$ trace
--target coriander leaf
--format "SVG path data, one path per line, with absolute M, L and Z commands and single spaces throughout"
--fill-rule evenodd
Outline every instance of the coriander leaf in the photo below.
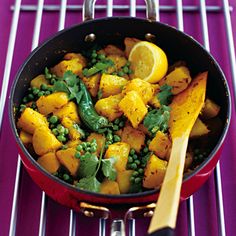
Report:
M 95 175 L 97 168 L 98 162 L 98 158 L 94 155 L 92 153 L 90 157 L 82 158 L 80 160 L 80 164 L 78 172 L 78 174 L 81 178 L 95 176 Z
M 164 105 L 159 109 L 154 109 L 147 114 L 144 119 L 143 123 L 146 128 L 150 131 L 153 136 L 155 135 L 157 131 L 166 132 L 168 128 L 168 124 L 170 116 L 170 107 Z
M 98 99 L 101 99 L 102 97 L 102 91 L 103 90 L 99 89 L 97 95 Z
M 67 85 L 62 81 L 56 81 L 53 86 L 52 88 L 54 92 L 64 92 L 68 94 L 69 94 L 69 91 Z
M 78 79 L 77 76 L 71 71 L 69 70 L 65 72 L 63 76 L 63 78 L 69 87 L 73 87 L 74 86 L 78 83 Z
M 102 171 L 105 177 L 106 177 L 110 180 L 113 180 L 113 182 L 116 178 L 116 171 L 114 167 L 114 162 L 115 164 L 116 160 L 115 158 L 110 158 L 108 159 L 102 159 Z
M 95 176 L 90 176 L 92 177 L 84 178 L 80 179 L 78 183 L 75 185 L 81 189 L 90 191 L 95 192 L 99 192 L 101 183 L 97 180 Z
M 157 95 L 158 100 L 159 100 L 161 105 L 168 105 L 170 103 L 173 93 L 172 95 L 171 89 L 172 91 L 172 86 L 170 86 L 166 84 L 160 87 L 160 89 L 161 90 Z

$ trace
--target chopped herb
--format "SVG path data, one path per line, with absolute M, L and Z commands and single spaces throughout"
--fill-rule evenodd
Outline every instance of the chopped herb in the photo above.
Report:
M 80 91 L 79 90 L 79 80 L 75 74 L 74 75 L 72 71 L 66 71 L 63 76 L 63 77 L 58 79 L 54 84 L 52 90 L 55 92 L 65 92 L 69 95 L 69 99 L 71 100 L 75 98 L 77 102 L 78 105 L 83 95 L 84 94 Z
M 92 155 L 86 156 L 81 156 L 80 161 L 80 166 L 78 171 L 78 175 L 83 178 L 85 178 L 93 176 L 96 171 L 98 164 L 99 161 L 97 157 L 96 156 L 91 154 Z
M 99 89 L 97 95 L 99 100 L 100 99 L 102 98 L 102 91 L 103 90 Z
M 116 171 L 114 167 L 114 162 L 115 164 L 116 160 L 115 158 L 110 158 L 108 159 L 104 159 L 100 160 L 102 161 L 102 171 L 105 177 L 106 177 L 110 180 L 113 180 L 113 182 L 116 178 Z
M 76 124 L 73 124 L 73 128 L 74 128 L 80 133 L 82 138 L 86 137 L 85 136 L 85 131 L 80 128 L 78 124 L 74 123 Z
M 100 184 L 101 184 L 97 179 L 95 176 L 92 176 L 90 177 L 80 179 L 80 181 L 75 185 L 81 189 L 90 191 L 95 192 L 99 192 L 100 188 Z
M 144 119 L 143 125 L 150 131 L 153 136 L 154 136 L 157 131 L 166 132 L 168 128 L 168 124 L 170 116 L 170 107 L 164 105 L 159 109 L 154 109 L 148 113 Z
M 159 100 L 161 105 L 169 105 L 170 102 L 173 95 L 171 91 L 172 87 L 173 86 L 170 86 L 166 84 L 160 87 L 160 89 L 161 90 L 157 95 L 158 100 Z

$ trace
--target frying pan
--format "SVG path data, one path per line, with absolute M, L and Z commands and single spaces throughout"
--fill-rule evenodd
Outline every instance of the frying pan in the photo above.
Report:
M 112 218 L 118 217 L 121 206 L 126 209 L 136 206 L 139 207 L 134 209 L 146 209 L 144 206 L 156 201 L 160 189 L 150 190 L 145 192 L 133 194 L 112 195 L 100 194 L 78 189 L 68 184 L 46 172 L 29 153 L 20 140 L 16 126 L 15 107 L 19 106 L 20 102 L 27 92 L 31 79 L 39 74 L 43 73 L 45 67 L 50 67 L 58 63 L 67 52 L 80 52 L 89 48 L 95 44 L 101 45 L 114 44 L 122 46 L 122 43 L 125 37 L 134 37 L 143 40 L 151 41 L 163 49 L 167 55 L 168 59 L 170 65 L 177 61 L 181 60 L 186 61 L 193 77 L 200 72 L 208 71 L 207 96 L 213 99 L 221 107 L 220 116 L 222 123 L 222 127 L 220 133 L 211 149 L 209 156 L 191 173 L 184 177 L 181 190 L 181 200 L 187 199 L 191 195 L 198 190 L 211 174 L 219 158 L 224 140 L 229 126 L 231 113 L 231 102 L 229 89 L 224 74 L 215 60 L 198 42 L 186 34 L 168 25 L 155 21 L 157 11 L 154 0 L 147 1 L 147 19 L 142 19 L 130 17 L 114 17 L 104 18 L 93 20 L 95 0 L 85 0 L 83 15 L 84 17 L 84 22 L 59 32 L 35 49 L 29 56 L 18 71 L 11 89 L 9 108 L 9 114 L 12 131 L 19 149 L 20 156 L 25 167 L 29 174 L 38 186 L 49 196 L 58 202 L 77 211 L 88 209 L 85 213 L 92 216 L 102 213 L 104 218 L 109 216 L 112 211 Z

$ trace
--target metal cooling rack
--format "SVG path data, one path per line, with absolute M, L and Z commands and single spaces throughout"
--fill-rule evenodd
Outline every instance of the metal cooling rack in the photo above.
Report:
M 16 42 L 19 18 L 22 12 L 35 11 L 36 13 L 35 23 L 31 49 L 33 50 L 38 45 L 41 25 L 42 21 L 42 17 L 45 11 L 52 12 L 59 12 L 58 30 L 64 29 L 67 11 L 81 12 L 83 7 L 82 5 L 68 5 L 66 0 L 61 0 L 60 5 L 48 5 L 44 4 L 44 0 L 38 0 L 38 5 L 23 5 L 20 0 L 16 0 L 14 6 L 11 6 L 11 11 L 13 11 L 12 22 L 9 39 L 5 66 L 0 101 L 0 128 L 2 128 L 3 117 L 12 65 L 13 56 Z M 234 44 L 230 13 L 233 9 L 232 8 L 227 0 L 222 0 L 222 6 L 216 5 L 206 6 L 205 0 L 199 0 L 199 4 L 197 6 L 183 5 L 181 0 L 176 0 L 176 6 L 164 5 L 160 5 L 158 10 L 161 12 L 176 11 L 177 25 L 180 30 L 184 31 L 184 23 L 183 12 L 200 12 L 201 26 L 204 45 L 208 51 L 210 49 L 208 27 L 207 16 L 208 12 L 222 12 L 224 16 L 225 27 L 229 53 L 230 65 L 233 81 L 236 81 L 236 68 Z M 225 228 L 224 209 L 222 196 L 221 173 L 219 163 L 214 172 L 216 191 L 215 190 L 218 219 L 219 235 L 225 236 L 226 234 Z M 22 166 L 19 155 L 18 157 L 16 175 L 14 188 L 14 192 L 9 230 L 9 235 L 12 236 L 16 235 L 17 214 L 19 199 L 19 187 L 21 183 Z M 130 16 L 136 17 L 136 12 L 141 12 L 145 11 L 145 6 L 141 5 L 136 5 L 136 0 L 130 0 L 130 5 L 113 5 L 113 0 L 107 0 L 107 4 L 95 6 L 96 11 L 106 11 L 107 16 L 112 16 L 114 11 L 129 11 Z M 41 208 L 38 235 L 45 236 L 47 212 L 47 197 L 44 192 L 42 192 L 41 203 Z M 190 197 L 187 201 L 188 229 L 189 235 L 194 236 L 195 234 L 195 227 L 194 210 L 193 197 Z M 68 232 L 69 236 L 75 236 L 77 227 L 76 218 L 76 213 L 70 210 L 69 228 Z M 99 236 L 106 236 L 106 219 L 99 219 Z M 131 236 L 135 236 L 135 219 L 130 219 L 128 226 L 128 234 Z M 236 84 L 233 82 L 233 89 L 235 95 L 236 93 Z M 157 20 L 161 19 L 158 11 Z M 160 1 L 157 1 L 158 6 Z

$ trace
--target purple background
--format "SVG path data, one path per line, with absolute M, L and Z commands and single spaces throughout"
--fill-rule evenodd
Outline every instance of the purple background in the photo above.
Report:
M 0 223 L 0 235 L 8 235 L 13 194 L 17 159 L 17 152 L 8 122 L 7 108 L 5 108 L 3 124 L 3 128 L 0 134 Z M 221 165 L 226 231 L 227 235 L 235 235 L 236 209 L 236 159 L 235 155 L 236 147 L 234 144 L 236 127 L 234 105 L 233 107 L 233 115 L 230 129 L 225 144 L 221 158 Z M 29 236 L 38 234 L 39 219 L 40 215 L 41 193 L 40 189 L 34 184 L 23 168 L 22 169 L 19 197 L 19 202 L 16 236 Z M 218 235 L 217 216 L 217 212 L 215 200 L 215 189 L 213 175 L 206 183 L 194 196 L 196 235 Z M 232 77 L 230 67 L 223 13 L 208 13 L 209 36 L 211 52 L 221 66 L 231 86 Z M 19 22 L 9 86 L 11 85 L 15 74 L 19 67 L 30 52 L 34 25 L 35 12 L 21 12 Z M 69 209 L 59 205 L 53 201 L 49 199 L 47 206 L 47 220 L 46 235 L 59 235 L 61 236 L 68 235 L 69 229 Z M 4 0 L 0 2 L 0 38 L 0 86 L 2 85 L 9 35 L 12 18 L 12 12 L 9 7 L 14 4 L 13 0 Z M 184 30 L 199 41 L 203 43 L 200 20 L 200 14 L 196 12 L 194 13 L 184 13 Z M 40 37 L 41 42 L 57 31 L 59 16 L 59 12 L 44 12 L 42 22 Z M 79 215 L 77 217 L 77 235 L 98 235 L 98 221 Z M 177 225 L 177 235 L 187 235 L 187 225 L 186 202 L 183 202 L 180 207 Z M 81 21 L 81 13 L 68 11 L 66 17 L 66 27 Z M 177 26 L 176 16 L 175 12 L 167 13 L 161 12 L 161 21 L 172 25 Z M 149 219 L 138 219 L 136 225 L 136 229 L 137 235 L 144 235 L 147 230 Z M 236 9 L 231 14 L 234 33 L 234 38 L 236 38 Z M 221 1 L 213 0 L 208 0 L 206 5 L 222 5 Z M 187 0 L 182 2 L 187 5 L 199 5 L 199 1 Z M 37 4 L 37 0 L 23 0 L 21 4 Z M 60 0 L 46 0 L 44 4 L 60 4 Z M 129 4 L 129 0 L 115 0 L 114 4 Z M 163 1 L 159 4 L 166 4 L 175 5 L 175 0 Z M 128 15 L 128 12 L 117 11 L 113 15 Z M 98 11 L 96 17 L 105 16 L 106 11 Z M 77 4 L 83 1 L 70 0 L 67 4 Z M 144 12 L 137 12 L 137 16 L 141 17 L 145 16 Z M 231 0 L 231 5 L 236 7 L 235 1 Z M 97 1 L 99 5 L 107 1 Z M 136 2 L 144 4 L 141 0 Z

